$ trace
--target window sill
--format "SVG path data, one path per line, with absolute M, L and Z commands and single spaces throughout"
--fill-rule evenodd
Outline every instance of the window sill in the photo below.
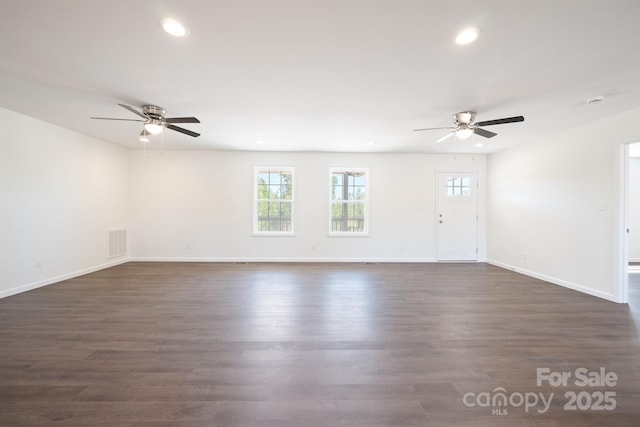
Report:
M 250 235 L 253 237 L 296 237 L 295 233 L 291 233 L 273 232 L 261 232 L 257 233 L 255 232 Z

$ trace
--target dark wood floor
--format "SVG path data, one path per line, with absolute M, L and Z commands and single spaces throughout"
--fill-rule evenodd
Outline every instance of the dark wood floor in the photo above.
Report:
M 483 264 L 197 264 L 131 263 L 0 300 L 0 426 L 88 425 L 93 426 L 391 427 L 401 426 L 640 426 L 640 274 L 631 274 L 631 305 L 615 304 Z M 578 387 L 573 376 L 566 387 L 536 386 L 536 368 L 548 368 L 553 372 L 572 372 L 583 367 L 596 372 L 602 367 L 617 374 L 616 386 Z M 564 410 L 566 392 L 580 394 L 581 406 L 596 402 L 604 391 L 615 392 L 615 410 Z M 464 403 L 482 402 L 500 386 L 513 401 L 505 406 L 471 407 Z M 546 413 L 542 403 L 526 411 L 518 399 L 528 393 L 555 394 Z M 492 415 L 492 410 L 507 411 L 507 415 Z

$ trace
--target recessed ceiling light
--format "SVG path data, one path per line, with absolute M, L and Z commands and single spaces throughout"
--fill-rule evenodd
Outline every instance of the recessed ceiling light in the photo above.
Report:
M 478 142 L 473 145 L 476 147 L 482 147 L 484 144 L 480 142 Z
M 147 136 L 141 135 L 139 138 L 140 141 L 143 142 L 149 142 L 150 140 Z
M 370 146 L 374 146 L 375 144 L 375 142 L 371 141 L 367 142 L 367 145 Z
M 173 19 L 168 18 L 161 21 L 161 24 L 165 32 L 171 35 L 178 37 L 182 37 L 187 35 L 187 31 L 185 27 L 179 22 Z
M 469 27 L 458 33 L 455 40 L 456 44 L 460 45 L 464 45 L 469 44 L 475 41 L 478 37 L 480 33 L 480 29 L 473 27 Z
M 264 144 L 264 141 L 260 140 L 259 140 L 255 143 L 258 144 Z

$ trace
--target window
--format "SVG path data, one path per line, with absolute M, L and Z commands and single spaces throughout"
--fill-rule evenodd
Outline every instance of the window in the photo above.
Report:
M 340 168 L 330 168 L 330 225 L 329 234 L 334 235 L 366 235 L 368 232 L 368 169 Z
M 280 234 L 293 235 L 293 205 L 294 195 L 293 168 L 279 167 L 260 167 L 254 169 L 254 234 Z
M 451 197 L 470 196 L 470 177 L 456 177 L 454 178 L 447 178 L 447 196 Z

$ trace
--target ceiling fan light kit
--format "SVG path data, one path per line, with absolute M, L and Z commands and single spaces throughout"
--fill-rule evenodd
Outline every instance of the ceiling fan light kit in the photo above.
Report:
M 470 137 L 474 133 L 473 129 L 471 129 L 467 127 L 462 127 L 462 128 L 456 131 L 456 137 L 460 139 L 466 139 Z
M 159 122 L 152 119 L 149 123 L 145 123 L 144 126 L 144 130 L 146 130 L 149 134 L 156 135 L 162 132 L 163 126 Z

